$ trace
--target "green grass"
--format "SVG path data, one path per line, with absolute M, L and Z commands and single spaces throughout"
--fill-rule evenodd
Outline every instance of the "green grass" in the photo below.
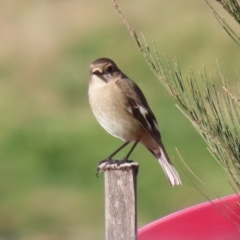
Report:
M 24 1 L 20 9 L 16 0 L 11 7 L 5 0 L 0 3 L 0 11 L 4 20 L 5 38 L 0 39 L 4 48 L 0 48 L 0 113 L 0 237 L 10 240 L 15 239 L 47 240 L 62 239 L 104 239 L 104 195 L 103 174 L 99 178 L 95 178 L 95 170 L 99 161 L 108 155 L 121 144 L 120 140 L 114 139 L 102 130 L 94 118 L 88 104 L 87 93 L 89 74 L 89 64 L 98 57 L 106 56 L 114 59 L 127 75 L 135 80 L 143 89 L 158 120 L 165 145 L 170 155 L 177 159 L 175 150 L 177 146 L 186 161 L 201 178 L 222 196 L 233 192 L 225 179 L 226 175 L 206 150 L 206 145 L 188 122 L 175 107 L 173 100 L 154 77 L 141 57 L 135 45 L 109 2 L 81 1 L 36 1 L 36 5 Z M 138 9 L 127 3 L 122 6 L 138 31 L 144 30 L 149 40 L 154 39 L 162 54 L 168 52 L 170 57 L 177 55 L 184 70 L 191 64 L 197 71 L 204 63 L 212 73 L 216 69 L 215 56 L 221 56 L 220 62 L 229 77 L 238 67 L 236 47 L 217 24 L 206 5 L 202 4 L 197 7 L 190 1 L 185 0 L 183 4 L 175 0 L 173 10 L 169 1 L 146 3 L 141 2 Z M 138 179 L 138 208 L 139 226 L 144 225 L 160 217 L 205 200 L 192 186 L 180 170 L 183 181 L 182 187 L 171 188 L 168 183 L 158 163 L 148 151 L 139 145 L 131 157 L 140 163 L 140 171 Z M 119 159 L 127 153 L 126 149 L 118 155 Z M 184 3 L 191 6 L 191 11 L 184 7 Z M 199 21 L 199 16 L 205 16 L 204 21 Z

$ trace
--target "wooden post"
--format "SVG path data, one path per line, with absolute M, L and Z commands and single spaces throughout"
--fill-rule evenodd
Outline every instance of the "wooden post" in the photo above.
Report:
M 105 213 L 106 235 L 106 240 L 137 240 L 137 224 L 136 189 L 137 181 L 136 181 L 138 170 L 138 163 L 134 162 L 131 162 L 118 165 L 117 163 L 109 164 L 102 164 L 105 166 L 100 166 L 101 170 L 105 171 Z

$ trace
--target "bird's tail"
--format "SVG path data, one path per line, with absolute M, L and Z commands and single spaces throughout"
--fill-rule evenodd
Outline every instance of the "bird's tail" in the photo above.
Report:
M 180 177 L 178 173 L 174 167 L 171 163 L 167 154 L 164 148 L 164 146 L 163 146 L 161 147 L 160 148 L 160 152 L 161 154 L 158 160 L 163 169 L 163 170 L 169 181 L 172 186 L 177 185 L 182 185 L 182 183 Z

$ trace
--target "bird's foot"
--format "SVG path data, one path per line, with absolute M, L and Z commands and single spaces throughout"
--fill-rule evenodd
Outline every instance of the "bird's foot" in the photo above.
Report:
M 125 159 L 121 160 L 106 159 L 104 160 L 99 162 L 99 164 L 96 171 L 96 176 L 98 177 L 99 172 L 102 172 L 103 171 L 111 168 L 118 169 L 120 168 L 120 166 L 126 167 L 132 164 L 132 163 L 137 164 L 137 163 L 133 162 L 135 161 Z

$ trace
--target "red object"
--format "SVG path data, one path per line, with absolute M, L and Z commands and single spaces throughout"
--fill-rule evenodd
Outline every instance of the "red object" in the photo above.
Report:
M 138 231 L 138 240 L 208 240 L 240 240 L 240 198 L 236 195 L 230 196 L 211 201 L 215 204 L 208 202 L 191 207 L 162 218 L 142 228 Z

